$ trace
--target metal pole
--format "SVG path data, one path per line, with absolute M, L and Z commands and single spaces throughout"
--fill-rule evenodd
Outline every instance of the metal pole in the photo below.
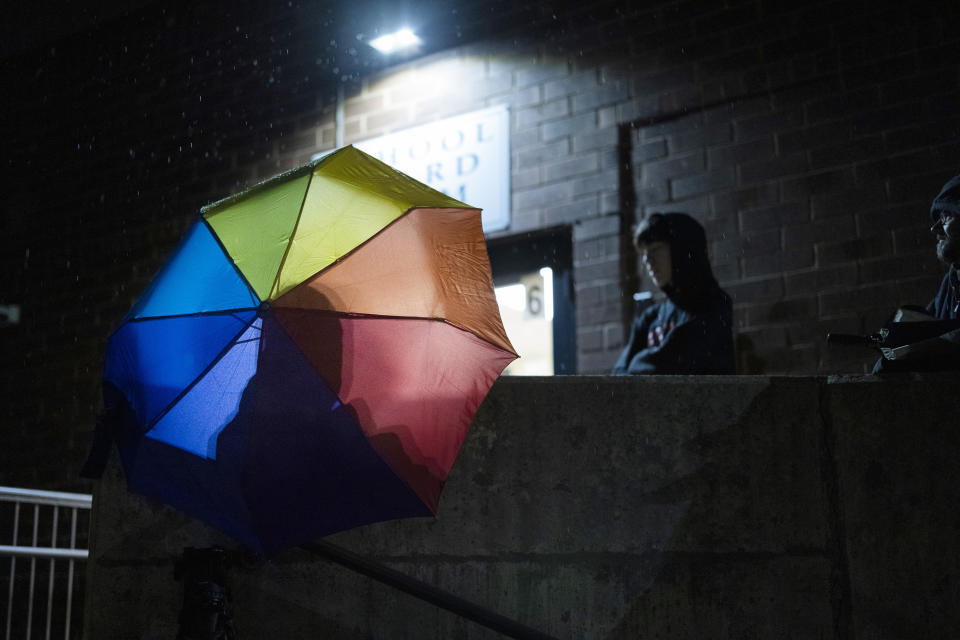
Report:
M 33 605 L 35 586 L 36 557 L 35 556 L 30 559 L 30 572 L 28 604 L 28 615 L 26 631 L 26 639 L 30 640 L 32 633 L 32 625 Z M 37 548 L 38 536 L 39 504 L 34 504 L 34 515 L 32 535 L 32 546 Z
M 6 633 L 6 640 L 10 640 L 11 636 L 12 614 L 13 596 L 15 573 L 16 557 L 11 557 L 10 564 L 10 574 L 8 598 Z M 18 537 L 19 520 L 20 510 L 20 502 L 15 502 L 14 509 L 14 513 L 13 534 L 12 539 L 13 545 L 17 545 Z
M 552 637 L 438 588 L 356 554 L 343 548 L 322 540 L 302 545 L 302 549 L 322 556 L 343 566 L 475 622 L 509 637 L 521 640 L 556 640 Z
M 87 549 L 74 549 L 27 546 L 18 546 L 0 545 L 0 556 L 9 556 L 42 559 L 47 559 L 84 560 L 88 559 L 89 553 Z
M 50 640 L 52 616 L 55 569 L 55 558 L 51 557 L 49 562 L 48 593 L 48 597 L 46 609 L 46 621 L 45 640 Z M 56 549 L 59 508 L 60 507 L 54 506 L 52 528 L 51 547 Z
M 0 501 L 13 502 L 26 502 L 32 504 L 66 506 L 72 506 L 89 509 L 92 503 L 92 495 L 84 494 L 37 490 L 0 486 Z
M 68 562 L 69 569 L 68 574 L 66 616 L 64 636 L 64 640 L 69 640 L 72 611 L 72 602 L 74 571 L 74 560 L 71 558 Z M 72 510 L 70 546 L 71 550 L 75 549 L 76 542 L 77 516 L 78 511 L 75 506 Z

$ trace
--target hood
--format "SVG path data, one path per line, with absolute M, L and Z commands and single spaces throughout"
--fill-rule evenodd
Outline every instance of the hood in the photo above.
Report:
M 930 211 L 930 215 L 933 222 L 937 221 L 941 212 L 949 213 L 960 216 L 960 174 L 950 179 L 944 186 L 940 192 L 933 201 Z
M 709 263 L 705 231 L 695 219 L 684 213 L 654 213 L 638 228 L 635 238 L 636 243 L 659 241 L 667 242 L 671 248 L 672 283 L 663 287 L 663 292 L 676 304 L 687 311 L 696 311 L 706 308 L 710 303 L 709 294 L 718 287 Z

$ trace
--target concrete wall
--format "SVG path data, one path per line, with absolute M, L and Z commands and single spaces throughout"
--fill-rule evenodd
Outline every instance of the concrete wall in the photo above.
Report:
M 437 518 L 383 523 L 332 536 L 331 541 L 560 638 L 946 638 L 960 632 L 957 533 L 960 522 L 955 506 L 960 495 L 955 462 L 960 450 L 958 377 L 842 378 L 739 377 L 613 379 L 601 377 L 500 379 L 482 405 L 446 488 Z M 312 637 L 353 638 L 492 638 L 498 635 L 328 562 L 294 549 L 266 562 L 231 572 L 238 630 L 243 638 Z M 172 638 L 181 595 L 171 567 L 184 546 L 232 544 L 214 531 L 170 509 L 126 493 L 119 469 L 114 465 L 96 490 L 85 637 Z

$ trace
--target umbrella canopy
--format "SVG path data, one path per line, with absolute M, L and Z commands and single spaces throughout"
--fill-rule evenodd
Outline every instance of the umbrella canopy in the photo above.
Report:
M 431 189 L 358 150 L 348 147 L 207 207 L 108 342 L 104 379 L 106 392 L 122 398 L 126 414 L 118 440 L 129 489 L 170 504 L 217 527 L 256 550 L 271 553 L 334 532 L 376 521 L 435 513 L 440 494 L 476 409 L 501 371 L 516 355 L 501 325 L 478 210 Z

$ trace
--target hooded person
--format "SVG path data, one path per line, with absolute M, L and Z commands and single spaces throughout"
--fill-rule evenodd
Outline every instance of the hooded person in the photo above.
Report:
M 651 279 L 666 295 L 665 299 L 646 308 L 633 321 L 628 342 L 613 368 L 612 375 L 646 374 L 734 374 L 734 356 L 732 330 L 732 305 L 730 297 L 720 288 L 712 273 L 707 254 L 706 236 L 703 227 L 690 216 L 682 213 L 654 213 L 639 226 L 634 235 L 634 242 Z
M 960 174 L 949 180 L 934 199 L 930 207 L 931 231 L 936 239 L 936 252 L 938 259 L 948 267 L 935 297 L 924 307 L 904 307 L 885 328 L 889 331 L 911 329 L 909 341 L 893 342 L 896 346 L 885 350 L 882 357 L 875 364 L 873 373 L 883 373 L 905 371 L 939 371 L 960 369 Z M 907 325 L 899 317 L 905 309 L 917 310 Z
M 938 293 L 925 310 L 939 320 L 954 320 L 960 318 L 960 174 L 947 182 L 933 202 L 930 209 L 931 229 L 937 239 L 937 255 L 940 261 L 949 266 L 949 270 L 942 280 Z

